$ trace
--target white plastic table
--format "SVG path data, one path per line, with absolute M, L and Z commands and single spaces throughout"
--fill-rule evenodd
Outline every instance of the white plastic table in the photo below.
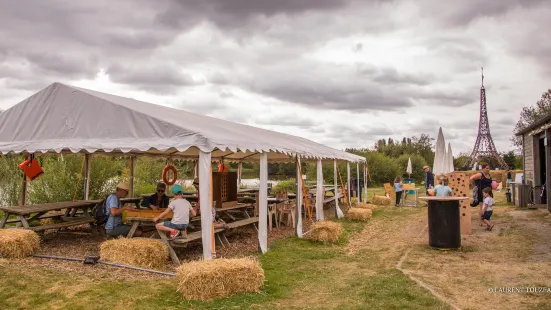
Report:
M 419 188 L 415 188 L 411 190 L 408 190 L 408 192 L 410 191 L 414 191 L 414 194 L 405 196 L 403 200 L 402 201 L 402 205 L 405 206 L 417 206 L 418 200 L 419 194 L 418 196 Z M 410 197 L 413 196 L 413 199 L 411 200 L 406 199 Z

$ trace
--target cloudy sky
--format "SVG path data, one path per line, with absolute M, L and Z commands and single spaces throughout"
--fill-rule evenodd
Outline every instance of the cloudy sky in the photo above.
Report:
M 551 41 L 547 32 L 551 27 L 551 1 L 541 0 L 403 0 L 211 0 L 193 1 L 104 0 L 88 1 L 56 0 L 1 0 L 0 5 L 0 109 L 6 109 L 56 81 L 164 105 L 301 136 L 338 148 L 353 147 L 371 147 L 378 138 L 410 136 L 426 133 L 436 137 L 440 125 L 456 153 L 471 150 L 476 137 L 479 113 L 480 67 L 484 66 L 491 131 L 499 151 L 511 150 L 509 139 L 521 108 L 535 103 L 544 91 L 551 87 Z

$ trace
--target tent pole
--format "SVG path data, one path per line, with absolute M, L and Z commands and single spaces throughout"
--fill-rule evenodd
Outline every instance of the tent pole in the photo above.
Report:
M 351 173 L 350 162 L 347 162 L 347 190 L 349 199 L 350 207 L 352 202 L 351 200 L 352 198 L 351 187 Z
M 135 156 L 131 156 L 130 158 L 130 162 L 129 181 L 129 186 L 130 188 L 129 193 L 129 197 L 133 198 L 134 196 L 134 175 L 135 161 L 136 157 Z
M 84 190 L 84 200 L 88 200 L 89 198 L 89 190 L 91 169 L 91 154 L 85 154 L 85 171 Z
M 357 191 L 356 196 L 358 200 L 358 203 L 361 202 L 360 199 L 360 174 L 359 161 L 357 164 Z
M 26 173 L 22 173 L 22 185 L 19 204 L 21 206 L 25 205 L 27 196 L 27 178 L 25 174 Z M 24 156 L 24 160 L 30 159 L 28 154 Z
M 338 160 L 334 159 L 334 197 L 335 209 L 337 218 L 343 218 L 344 216 L 343 212 L 342 211 L 339 206 L 338 189 L 338 178 L 337 161 Z
M 199 168 L 199 189 L 200 199 L 199 203 L 200 205 L 201 227 L 202 239 L 203 257 L 205 260 L 209 260 L 213 258 L 213 253 L 212 244 L 214 240 L 212 232 L 213 227 L 212 222 L 213 222 L 212 215 L 211 182 L 210 182 L 212 175 L 211 153 L 200 151 L 198 164 Z
M 298 154 L 296 157 L 296 181 L 297 179 L 296 188 L 296 212 L 295 216 L 296 228 L 296 236 L 301 239 L 303 235 L 302 224 L 302 206 L 303 202 L 302 183 L 303 182 L 302 178 L 302 174 L 300 161 L 300 157 Z
M 237 170 L 238 184 L 238 188 L 240 188 L 242 183 L 242 162 L 240 161 L 239 160 Z
M 365 189 L 364 202 L 367 203 L 367 192 L 368 188 L 367 181 L 367 165 L 368 164 L 364 163 L 364 187 Z
M 272 219 L 268 217 L 267 194 L 268 189 L 267 185 L 268 173 L 268 154 L 264 152 L 260 154 L 260 173 L 259 196 L 259 227 L 258 231 L 259 245 L 260 250 L 262 253 L 266 253 L 268 249 L 268 219 L 270 222 Z
M 316 203 L 316 221 L 320 221 L 324 220 L 323 203 L 324 197 L 324 183 L 322 165 L 322 160 L 318 158 L 317 165 L 317 170 Z

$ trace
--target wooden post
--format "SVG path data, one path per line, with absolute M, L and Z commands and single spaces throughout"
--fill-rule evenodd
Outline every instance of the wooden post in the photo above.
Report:
M 19 205 L 21 206 L 25 205 L 26 201 L 27 191 L 27 178 L 25 174 L 26 173 L 23 173 L 22 184 L 20 199 Z M 27 160 L 29 157 L 29 155 L 25 155 L 24 160 Z
M 25 174 L 23 172 L 22 186 L 21 193 L 20 206 L 21 206 L 25 205 L 26 201 L 27 191 L 27 178 Z
M 551 211 L 551 199 L 549 195 L 550 191 L 549 190 L 551 186 L 551 131 L 548 127 L 545 131 L 546 142 L 545 151 L 546 174 L 546 178 L 545 182 L 546 184 L 547 204 L 547 208 L 550 213 Z M 526 176 L 524 175 L 524 176 L 526 180 Z
M 129 197 L 133 198 L 134 196 L 134 174 L 135 160 L 135 156 L 131 156 L 130 159 L 130 163 L 129 182 L 129 189 L 130 187 L 129 193 Z
M 358 204 L 360 201 L 361 203 L 360 198 L 360 188 L 361 190 L 360 183 L 360 174 L 359 161 L 357 164 L 357 178 L 356 176 L 357 182 L 357 192 L 356 194 Z
M 453 197 L 468 198 L 469 192 L 469 179 L 465 172 L 453 172 L 448 174 L 449 182 L 449 186 L 451 187 Z M 472 234 L 472 227 L 471 208 L 469 204 L 469 200 L 467 199 L 465 200 L 460 200 L 460 228 L 462 234 Z
M 91 154 L 85 154 L 85 171 L 84 190 L 84 200 L 88 200 L 89 198 L 89 187 L 90 183 L 91 165 Z

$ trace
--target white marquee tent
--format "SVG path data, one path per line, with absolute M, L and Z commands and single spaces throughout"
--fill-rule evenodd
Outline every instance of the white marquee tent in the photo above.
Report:
M 365 162 L 365 158 L 326 146 L 303 138 L 231 122 L 180 110 L 58 83 L 53 84 L 0 114 L 0 154 L 34 153 L 38 155 L 46 153 L 85 153 L 86 157 L 85 200 L 88 196 L 90 154 L 102 154 L 138 156 L 142 155 L 199 159 L 199 179 L 210 179 L 211 161 L 219 159 L 230 161 L 260 161 L 260 199 L 259 244 L 264 253 L 267 249 L 267 161 L 286 162 L 296 161 L 298 167 L 301 159 L 316 161 L 320 170 L 322 161 L 340 161 L 360 163 Z M 209 200 L 210 182 L 201 182 L 199 191 L 206 194 L 201 195 L 201 223 L 203 234 L 203 251 L 205 259 L 211 259 L 213 251 L 211 247 L 212 233 L 211 204 Z M 297 214 L 297 235 L 302 236 L 301 216 Z M 318 171 L 318 188 L 323 187 L 323 175 Z M 302 178 L 297 170 L 298 187 L 302 186 Z M 301 205 L 301 195 L 297 195 L 297 205 Z

